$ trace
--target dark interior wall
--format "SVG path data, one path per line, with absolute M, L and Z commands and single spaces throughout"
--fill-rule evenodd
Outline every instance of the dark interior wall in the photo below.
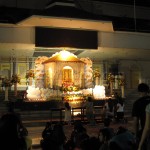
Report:
M 110 68 L 109 67 L 109 72 L 113 74 L 114 75 L 118 75 L 119 70 L 118 69 L 118 64 L 112 64 Z
M 36 27 L 35 30 L 35 46 L 38 47 L 68 47 L 72 48 L 87 49 L 97 49 L 98 47 L 98 35 L 97 31 L 82 30 L 78 30 L 60 29 Z

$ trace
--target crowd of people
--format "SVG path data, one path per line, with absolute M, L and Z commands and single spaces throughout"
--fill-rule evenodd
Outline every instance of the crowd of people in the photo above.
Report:
M 104 105 L 103 108 L 103 127 L 99 129 L 97 136 L 92 136 L 88 134 L 86 128 L 81 121 L 77 121 L 73 123 L 74 127 L 69 138 L 65 134 L 63 126 L 65 125 L 60 122 L 56 124 L 52 124 L 51 122 L 47 122 L 45 128 L 41 134 L 42 139 L 40 143 L 42 150 L 99 150 L 149 150 L 150 148 L 150 104 L 149 87 L 146 83 L 142 83 L 138 85 L 138 92 L 140 93 L 140 97 L 133 103 L 132 111 L 133 123 L 133 130 L 132 132 L 123 126 L 119 126 L 117 130 L 115 130 L 110 126 L 113 122 L 117 123 L 124 120 L 124 100 L 115 93 L 116 100 L 109 99 Z M 9 111 L 9 112 L 1 116 L 0 121 L 0 136 L 1 146 L 6 150 L 14 149 L 15 150 L 32 150 L 32 139 L 28 136 L 28 132 L 27 128 L 23 125 L 22 121 L 21 116 L 13 111 Z M 88 97 L 87 101 L 83 105 L 86 109 L 86 115 L 89 125 L 95 126 L 96 122 L 94 118 L 94 107 L 92 97 Z M 71 107 L 67 101 L 64 104 L 65 109 L 65 113 L 64 120 L 65 124 L 71 125 Z
M 115 121 L 117 123 L 121 121 L 125 124 L 124 111 L 124 100 L 116 93 L 114 94 L 115 100 L 110 99 L 104 104 L 103 109 L 103 121 L 104 125 L 103 128 L 99 129 L 99 131 L 97 137 L 92 137 L 88 135 L 86 129 L 81 122 L 75 123 L 74 126 L 74 130 L 73 130 L 69 139 L 65 138 L 64 139 L 62 149 L 65 150 L 120 150 L 148 150 L 149 142 L 148 143 L 149 138 L 148 134 L 150 129 L 149 125 L 150 123 L 150 96 L 148 95 L 149 91 L 149 88 L 147 84 L 143 83 L 142 83 L 138 85 L 138 91 L 140 94 L 140 98 L 134 102 L 132 111 L 133 123 L 133 128 L 134 130 L 132 132 L 122 126 L 119 127 L 117 131 L 113 131 L 115 130 L 109 126 L 109 125 Z M 86 102 L 84 103 L 83 107 L 87 108 L 86 109 L 86 117 L 89 124 L 90 125 L 95 125 L 96 123 L 95 119 L 94 118 L 94 107 L 92 97 L 88 97 Z M 69 105 L 69 103 L 65 103 L 65 120 L 69 124 L 70 124 L 71 114 L 71 108 Z
M 86 127 L 79 121 L 74 122 L 74 127 L 69 138 L 67 138 L 64 132 L 62 124 L 55 124 L 51 129 L 51 124 L 47 129 L 47 124 L 46 127 L 43 131 L 42 135 L 43 139 L 41 140 L 41 144 L 42 150 L 48 150 L 52 149 L 59 150 L 136 150 L 136 144 L 134 135 L 126 128 L 121 126 L 116 130 L 115 130 L 110 126 L 111 122 L 110 118 L 105 118 L 103 123 L 103 127 L 100 128 L 98 134 L 97 132 L 97 136 L 90 136 L 87 131 Z M 44 137 L 43 135 L 45 135 L 45 131 L 49 132 Z

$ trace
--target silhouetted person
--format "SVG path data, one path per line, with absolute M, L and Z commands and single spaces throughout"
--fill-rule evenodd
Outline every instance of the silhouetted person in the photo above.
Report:
M 101 144 L 101 146 L 100 150 L 103 150 L 108 149 L 108 145 L 109 141 L 114 135 L 114 129 L 110 127 L 111 119 L 109 118 L 104 118 L 104 124 L 103 128 L 100 129 L 99 132 L 98 136 Z
M 124 117 L 124 104 L 123 100 L 119 100 L 117 104 L 116 113 L 116 117 L 117 121 L 119 121 L 123 119 Z
M 148 95 L 149 93 L 149 86 L 147 84 L 143 83 L 142 83 L 138 85 L 138 91 L 140 95 L 140 98 L 134 102 L 132 110 L 132 114 L 134 123 L 134 128 L 133 126 L 134 132 L 135 134 L 137 139 L 137 143 L 138 145 L 138 141 L 141 139 L 141 135 L 143 131 L 145 124 L 146 113 L 145 112 L 146 107 L 150 102 L 150 96 Z
M 114 116 L 114 104 L 112 99 L 110 99 L 106 102 L 105 103 L 103 109 L 103 114 L 104 116 L 102 117 L 107 118 L 108 118 L 112 119 Z
M 42 144 L 42 149 L 45 150 L 52 150 L 50 149 L 55 150 L 63 150 L 64 145 L 66 140 L 66 138 L 63 128 L 64 127 L 60 124 L 55 124 L 53 128 L 52 133 L 46 138 L 44 140 Z
M 87 139 L 82 141 L 80 145 L 81 149 L 82 150 L 99 150 L 100 146 L 100 142 L 98 138 L 94 137 L 91 137 Z
M 64 119 L 65 123 L 68 123 L 66 124 L 71 125 L 71 107 L 68 102 L 65 102 L 65 118 Z
M 109 142 L 109 150 L 136 150 L 135 147 L 135 138 L 133 134 L 127 129 L 123 127 L 120 126 L 118 129 L 118 130 L 115 136 L 112 137 Z
M 150 128 L 150 105 L 149 103 L 146 107 L 146 111 L 145 109 L 146 113 L 146 120 L 142 135 L 141 139 L 138 146 L 138 150 L 149 150 L 150 148 L 150 132 L 149 134 Z
M 0 124 L 0 142 L 1 150 L 3 146 L 3 149 L 8 150 L 31 150 L 32 146 L 32 138 L 31 140 L 28 136 L 28 132 L 24 126 L 23 125 L 21 120 L 19 116 L 14 113 L 7 113 L 1 117 Z
M 79 147 L 80 147 L 81 142 L 84 140 L 88 139 L 89 137 L 87 133 L 87 130 L 86 129 L 80 121 L 76 121 L 78 122 L 75 122 L 73 131 L 72 131 L 70 139 L 69 138 L 67 145 L 68 143 L 68 147 L 69 145 L 73 150 L 76 146 L 76 148 Z
M 94 117 L 94 108 L 93 101 L 92 97 L 88 97 L 88 98 L 84 105 L 86 109 L 86 113 L 87 121 L 88 121 L 90 125 L 95 125 L 96 123 Z
M 51 135 L 53 130 L 52 125 L 50 122 L 46 122 L 46 125 L 42 133 L 42 138 L 44 139 Z

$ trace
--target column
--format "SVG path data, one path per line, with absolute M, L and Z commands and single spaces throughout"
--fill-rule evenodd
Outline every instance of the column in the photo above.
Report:
M 18 68 L 17 69 L 18 66 L 16 58 L 13 58 L 13 74 L 17 74 Z
M 5 100 L 3 101 L 9 101 L 8 98 L 8 87 L 6 85 L 5 90 Z
M 13 58 L 11 58 L 10 63 L 10 76 L 12 77 L 14 71 Z
M 121 88 L 122 98 L 125 98 L 124 86 L 122 84 Z
M 114 94 L 113 93 L 113 82 L 110 82 L 110 95 Z

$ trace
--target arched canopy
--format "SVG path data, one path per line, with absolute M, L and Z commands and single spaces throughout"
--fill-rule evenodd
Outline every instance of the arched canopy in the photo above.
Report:
M 43 62 L 45 64 L 51 62 L 58 62 L 62 61 L 63 63 L 63 61 L 72 62 L 78 62 L 85 63 L 82 61 L 78 58 L 76 58 L 78 57 L 74 55 L 74 54 L 67 51 L 60 51 L 60 52 L 55 54 L 47 60 Z

